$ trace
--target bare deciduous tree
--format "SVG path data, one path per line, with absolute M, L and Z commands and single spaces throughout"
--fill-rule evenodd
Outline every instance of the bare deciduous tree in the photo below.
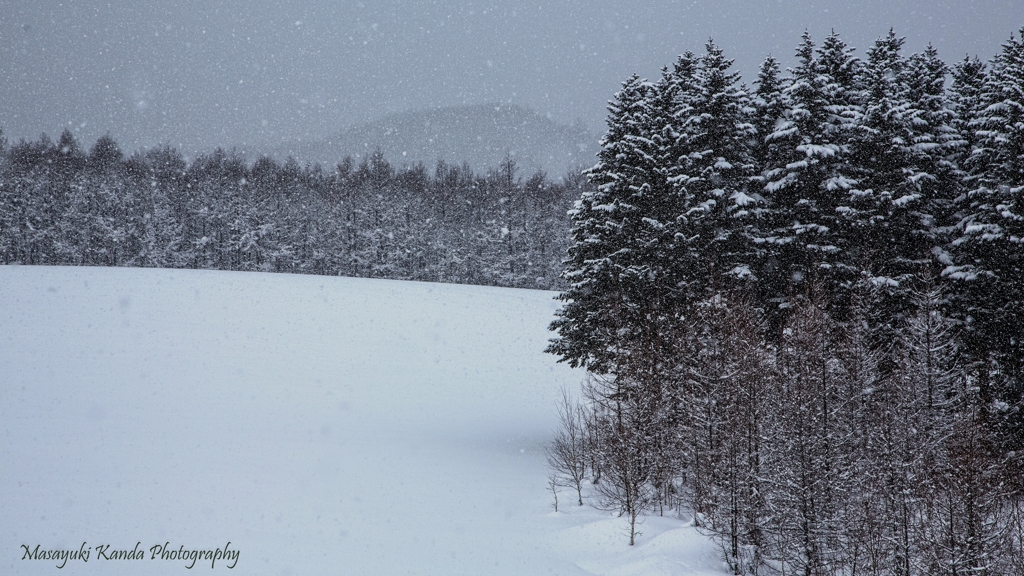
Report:
M 547 448 L 547 461 L 552 473 L 553 482 L 563 482 L 577 491 L 578 505 L 583 506 L 582 485 L 585 478 L 588 446 L 585 425 L 586 416 L 583 407 L 571 397 L 568 391 L 563 388 L 560 402 L 558 406 L 559 426 L 554 439 Z

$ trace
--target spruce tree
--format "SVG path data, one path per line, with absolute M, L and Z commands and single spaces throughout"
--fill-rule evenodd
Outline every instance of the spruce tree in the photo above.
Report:
M 791 271 L 783 263 L 783 253 L 788 250 L 788 234 L 780 234 L 774 227 L 781 219 L 780 209 L 772 202 L 776 199 L 766 191 L 766 183 L 779 173 L 773 167 L 784 161 L 788 153 L 787 136 L 793 131 L 792 127 L 776 132 L 779 123 L 785 123 L 784 116 L 787 105 L 785 91 L 790 79 L 781 77 L 779 63 L 770 55 L 762 64 L 755 82 L 756 88 L 752 96 L 753 123 L 755 132 L 753 143 L 750 149 L 755 169 L 750 181 L 751 196 L 760 198 L 761 202 L 757 212 L 759 224 L 758 233 L 752 240 L 756 249 L 756 298 L 765 311 L 770 334 L 777 334 L 785 318 Z
M 583 366 L 596 373 L 605 373 L 628 361 L 629 351 L 648 335 L 659 330 L 658 323 L 672 316 L 665 296 L 672 293 L 668 278 L 651 260 L 665 254 L 666 225 L 657 218 L 658 208 L 666 202 L 666 183 L 659 152 L 652 139 L 654 122 L 650 105 L 654 97 L 652 85 L 634 75 L 628 79 L 609 105 L 608 131 L 602 140 L 598 163 L 585 173 L 596 189 L 584 193 L 571 213 L 572 241 L 562 276 L 570 286 L 558 298 L 566 303 L 551 326 L 559 335 L 547 349 L 574 367 Z
M 817 282 L 835 299 L 835 308 L 842 308 L 849 298 L 858 270 L 851 263 L 844 218 L 836 209 L 846 204 L 849 190 L 856 185 L 849 166 L 849 142 L 852 130 L 859 118 L 859 94 L 856 84 L 856 73 L 860 65 L 837 35 L 831 34 L 817 51 L 806 32 L 797 51 L 798 64 L 793 70 L 783 93 L 785 108 L 774 129 L 766 138 L 777 146 L 762 169 L 765 196 L 769 205 L 767 243 L 773 249 L 779 272 L 786 277 L 790 285 L 786 294 L 779 294 L 776 298 L 785 298 L 792 290 L 803 291 L 811 284 Z
M 981 107 L 981 99 L 987 73 L 987 68 L 984 62 L 977 58 L 966 57 L 953 67 L 950 102 L 953 113 L 952 124 L 957 139 L 955 143 L 955 158 L 958 166 L 963 172 L 967 170 L 973 149 L 977 142 L 972 124 Z
M 973 132 L 974 147 L 966 162 L 969 188 L 958 207 L 962 215 L 952 247 L 955 263 L 943 273 L 957 283 L 957 311 L 966 324 L 969 336 L 965 339 L 974 358 L 981 363 L 981 391 L 983 399 L 993 405 L 993 419 L 1004 432 L 1004 449 L 1012 450 L 1024 445 L 1024 378 L 1022 373 L 1024 354 L 1024 41 L 1011 37 L 993 61 L 975 102 L 967 128 Z
M 706 45 L 706 54 L 700 58 L 693 84 L 681 92 L 683 104 L 673 115 L 678 127 L 671 157 L 674 161 L 669 167 L 669 181 L 672 186 L 675 212 L 672 224 L 673 257 L 680 303 L 685 308 L 718 292 L 733 290 L 754 279 L 756 222 L 760 197 L 749 195 L 748 182 L 754 166 L 747 144 L 756 132 L 747 115 L 748 99 L 744 89 L 738 86 L 738 74 L 729 70 L 732 63 L 712 41 Z
M 863 113 L 850 144 L 855 185 L 850 188 L 846 204 L 840 207 L 846 221 L 851 264 L 858 268 L 860 278 L 868 282 L 874 296 L 869 318 L 876 345 L 887 346 L 914 313 L 915 291 L 931 270 L 932 248 L 938 244 L 935 235 L 935 211 L 945 209 L 955 190 L 954 171 L 946 160 L 948 150 L 945 145 L 951 131 L 948 112 L 944 108 L 943 90 L 946 68 L 933 50 L 906 60 L 899 54 L 904 41 L 891 31 L 868 51 L 868 60 L 861 72 Z
M 954 200 L 959 195 L 962 176 L 958 162 L 958 151 L 961 147 L 961 138 L 957 126 L 957 111 L 945 89 L 946 81 L 952 70 L 939 58 L 936 49 L 929 44 L 923 53 L 915 54 L 908 59 L 907 74 L 907 83 L 909 87 L 909 101 L 916 107 L 917 113 L 914 129 L 914 145 L 922 171 L 922 177 L 918 178 L 920 186 L 929 192 L 924 197 L 923 215 L 930 223 L 930 249 L 934 258 L 932 271 L 937 275 L 945 264 L 941 251 L 947 240 L 947 227 L 951 222 Z

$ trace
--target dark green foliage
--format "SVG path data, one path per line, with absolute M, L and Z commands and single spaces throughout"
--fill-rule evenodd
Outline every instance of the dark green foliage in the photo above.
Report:
M 588 456 L 602 504 L 613 504 L 630 518 L 632 545 L 637 511 L 663 514 L 666 508 L 685 507 L 697 525 L 715 535 L 734 574 L 969 574 L 1000 575 L 1020 572 L 1024 547 L 1024 332 L 1024 43 L 1011 38 L 986 74 L 979 60 L 966 60 L 954 69 L 951 94 L 945 92 L 948 69 L 933 49 L 903 57 L 903 40 L 890 31 L 859 61 L 835 33 L 816 48 L 806 33 L 797 51 L 798 65 L 784 78 L 771 57 L 762 65 L 753 94 L 740 87 L 718 47 L 710 43 L 703 57 L 685 54 L 655 84 L 631 77 L 613 102 L 600 164 L 587 174 L 596 189 L 583 195 L 573 214 L 573 236 L 563 274 L 568 282 L 549 352 L 599 375 L 585 389 L 592 417 L 587 419 Z
M 670 278 L 663 272 L 667 240 L 665 215 L 671 213 L 669 192 L 660 154 L 654 136 L 658 132 L 657 121 L 651 114 L 656 87 L 633 76 L 624 83 L 622 89 L 609 105 L 609 132 L 603 139 L 598 163 L 586 173 L 593 187 L 582 195 L 571 213 L 572 240 L 562 274 L 569 286 L 559 298 L 567 302 L 552 325 L 563 337 L 552 342 L 549 350 L 574 366 L 584 366 L 597 373 L 606 372 L 624 359 L 614 357 L 625 352 L 614 344 L 620 340 L 632 340 L 627 330 L 637 333 L 655 333 L 669 307 L 665 299 L 671 296 Z
M 1024 40 L 1012 37 L 992 62 L 988 73 L 982 82 L 980 66 L 967 61 L 958 71 L 960 105 L 968 118 L 962 121 L 971 145 L 971 154 L 964 159 L 967 187 L 955 206 L 959 219 L 951 246 L 953 264 L 943 273 L 956 284 L 955 313 L 962 319 L 969 334 L 970 351 L 975 361 L 986 367 L 993 361 L 999 366 L 996 370 L 986 369 L 981 394 L 996 407 L 991 419 L 999 421 L 1004 434 L 1003 449 L 1016 450 L 1024 447 L 1024 282 L 1024 114 Z
M 763 193 L 768 202 L 767 222 L 761 233 L 773 263 L 774 273 L 785 279 L 784 292 L 771 295 L 776 301 L 788 303 L 791 290 L 802 290 L 811 283 L 820 282 L 835 296 L 835 307 L 842 309 L 858 276 L 859 245 L 853 242 L 846 217 L 851 191 L 857 184 L 849 164 L 851 135 L 860 117 L 859 94 L 855 80 L 861 65 L 835 33 L 829 36 L 821 47 L 816 50 L 808 34 L 797 49 L 798 64 L 786 82 L 782 95 L 783 111 L 772 126 L 772 132 L 758 135 L 774 147 L 760 168 L 764 184 Z

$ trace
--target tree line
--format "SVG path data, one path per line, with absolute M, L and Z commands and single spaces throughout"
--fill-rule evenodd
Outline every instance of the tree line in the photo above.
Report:
M 570 215 L 572 240 L 562 274 L 567 284 L 548 351 L 591 374 L 577 401 L 567 398 L 560 405 L 561 425 L 548 453 L 555 480 L 572 487 L 581 505 L 584 493 L 629 519 L 631 545 L 643 515 L 683 509 L 717 539 L 734 574 L 831 574 L 1023 574 L 1024 565 L 1024 245 L 1024 41 L 1012 37 L 988 65 L 970 57 L 949 68 L 932 47 L 911 56 L 902 55 L 903 39 L 890 32 L 859 57 L 833 32 L 818 47 L 806 32 L 796 50 L 797 62 L 785 75 L 772 57 L 765 60 L 752 87 L 743 86 L 719 47 L 709 42 L 703 55 L 684 53 L 653 82 L 632 75 L 609 104 L 608 128 L 596 166 L 585 173 L 594 188 L 584 191 Z
M 55 143 L 44 135 L 36 141 L 7 146 L 0 133 L 0 263 L 156 267 L 261 271 L 399 279 L 546 289 L 560 288 L 559 267 L 567 246 L 568 208 L 588 183 L 576 174 L 554 183 L 541 171 L 524 179 L 512 158 L 480 175 L 467 166 L 439 162 L 432 172 L 420 164 L 395 168 L 379 152 L 357 164 L 347 157 L 329 172 L 316 165 L 300 166 L 293 158 L 281 163 L 264 156 L 250 163 L 237 154 L 218 149 L 188 162 L 178 150 L 163 146 L 125 156 L 111 137 L 103 136 L 86 152 L 67 129 Z

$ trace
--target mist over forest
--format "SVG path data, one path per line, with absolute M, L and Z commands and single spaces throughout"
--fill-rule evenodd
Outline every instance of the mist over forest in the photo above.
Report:
M 565 0 L 550 2 L 337 2 L 297 0 L 276 3 L 182 0 L 154 4 L 116 0 L 100 3 L 1 0 L 0 5 L 0 125 L 11 142 L 37 139 L 43 131 L 55 139 L 65 127 L 86 144 L 108 133 L 129 154 L 142 147 L 173 146 L 189 158 L 218 148 L 243 150 L 251 161 L 287 142 L 320 140 L 391 114 L 440 107 L 510 103 L 529 109 L 564 126 L 579 123 L 596 135 L 604 132 L 605 103 L 631 72 L 650 78 L 682 51 L 698 49 L 710 36 L 737 59 L 736 68 L 750 82 L 762 58 L 771 53 L 785 67 L 795 64 L 794 42 L 805 30 L 819 38 L 834 30 L 862 51 L 892 27 L 915 53 L 931 42 L 948 62 L 969 56 L 991 57 L 1016 28 L 1021 4 L 1015 0 L 821 2 L 814 0 L 771 2 L 732 0 L 712 3 L 653 0 L 625 4 L 603 0 L 582 5 Z

